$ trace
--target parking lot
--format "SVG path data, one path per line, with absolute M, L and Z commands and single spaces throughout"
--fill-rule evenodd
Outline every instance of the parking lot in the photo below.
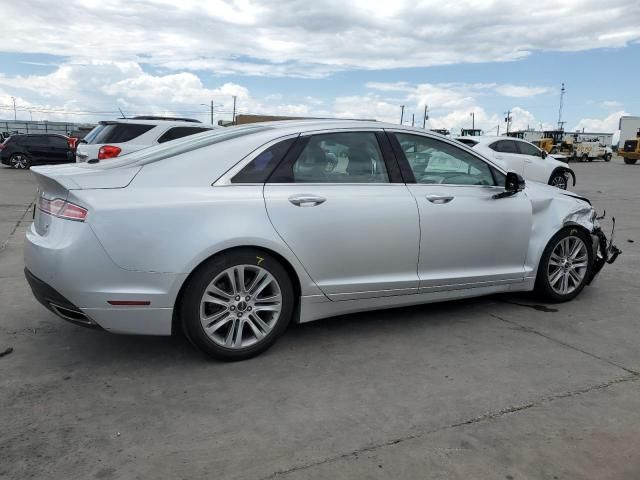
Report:
M 507 295 L 344 316 L 291 327 L 273 349 L 254 359 L 238 363 L 220 363 L 203 358 L 184 338 L 117 336 L 64 323 L 34 300 L 23 275 L 22 242 L 30 221 L 35 187 L 30 173 L 0 167 L 0 352 L 11 346 L 13 352 L 0 358 L 0 478 L 101 478 L 229 478 L 236 479 L 369 478 L 515 479 L 636 478 L 640 475 L 640 340 L 638 292 L 640 288 L 640 166 L 625 165 L 618 156 L 610 162 L 572 164 L 579 184 L 572 189 L 589 198 L 598 210 L 606 209 L 605 231 L 609 232 L 611 215 L 617 218 L 616 242 L 625 253 L 573 302 L 557 305 L 541 304 L 530 295 Z

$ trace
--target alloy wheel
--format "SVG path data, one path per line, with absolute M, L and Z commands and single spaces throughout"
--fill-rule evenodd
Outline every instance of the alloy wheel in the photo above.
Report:
M 273 329 L 278 321 L 282 308 L 282 294 L 280 286 L 274 276 L 265 269 L 256 265 L 237 265 L 222 271 L 207 286 L 200 302 L 200 321 L 207 336 L 218 345 L 230 349 L 242 349 L 255 344 L 265 338 Z
M 581 285 L 585 278 L 587 273 L 589 260 L 587 246 L 581 238 L 572 235 L 565 237 L 558 242 L 554 248 L 549 259 L 547 269 L 547 275 L 549 284 L 555 293 L 562 295 L 567 295 L 573 292 Z
M 26 169 L 28 166 L 28 161 L 26 157 L 22 154 L 13 154 L 15 155 L 11 156 L 10 162 L 12 167 L 18 169 Z
M 566 174 L 556 174 L 552 180 L 551 185 L 561 189 L 566 190 L 568 181 L 567 180 Z

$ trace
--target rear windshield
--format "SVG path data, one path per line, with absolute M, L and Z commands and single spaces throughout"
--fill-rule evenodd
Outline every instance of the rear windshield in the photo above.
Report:
M 88 144 L 124 143 L 132 140 L 152 129 L 155 125 L 127 123 L 117 123 L 113 124 L 101 124 L 95 127 L 83 140 Z

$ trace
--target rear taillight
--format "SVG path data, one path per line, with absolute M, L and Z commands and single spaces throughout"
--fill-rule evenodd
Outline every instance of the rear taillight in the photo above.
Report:
M 76 137 L 69 137 L 67 141 L 68 141 L 68 145 L 71 150 L 75 150 L 77 147 L 77 143 L 79 139 Z
M 38 208 L 43 212 L 60 218 L 83 222 L 87 215 L 88 211 L 84 208 L 72 203 L 59 198 L 50 200 L 41 196 L 39 197 Z
M 113 158 L 118 156 L 121 152 L 121 148 L 116 146 L 109 145 L 105 145 L 99 149 L 98 156 L 98 160 Z

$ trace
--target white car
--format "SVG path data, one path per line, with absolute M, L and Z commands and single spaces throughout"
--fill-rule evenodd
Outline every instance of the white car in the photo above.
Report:
M 79 142 L 76 151 L 76 162 L 95 162 L 120 156 L 155 145 L 194 134 L 208 131 L 217 127 L 201 124 L 198 120 L 148 116 L 138 116 L 133 118 L 102 121 Z
M 490 136 L 476 136 L 474 137 L 458 137 L 458 141 L 463 143 L 504 167 L 506 170 L 513 171 L 523 176 L 525 179 L 547 184 L 566 190 L 571 176 L 575 187 L 575 174 L 567 164 L 548 154 L 531 143 L 517 138 Z

